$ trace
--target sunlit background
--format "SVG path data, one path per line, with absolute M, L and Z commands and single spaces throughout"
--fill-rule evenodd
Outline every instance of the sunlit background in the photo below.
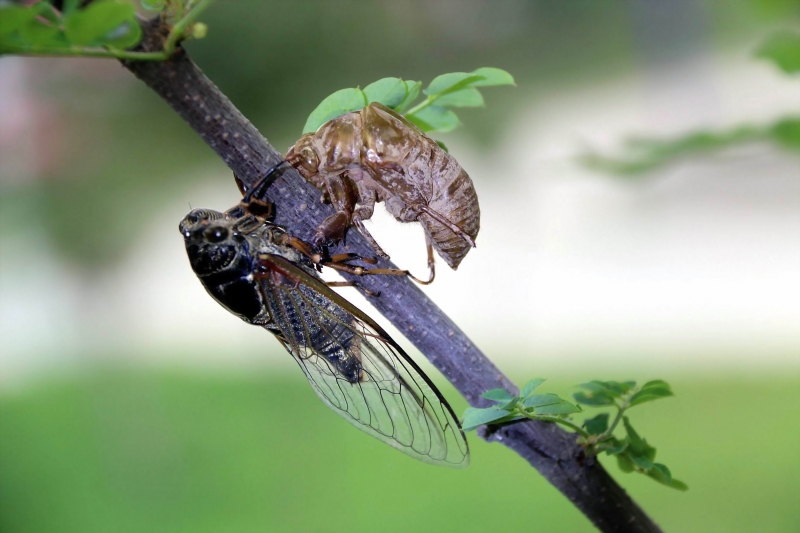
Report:
M 439 136 L 474 180 L 483 211 L 478 245 L 454 273 L 440 261 L 437 281 L 425 290 L 503 370 L 519 382 L 547 376 L 545 390 L 567 396 L 588 379 L 667 379 L 678 396 L 633 410 L 631 419 L 690 492 L 676 492 L 601 460 L 638 502 L 668 531 L 799 531 L 800 520 L 800 133 L 772 127 L 800 115 L 800 81 L 754 53 L 769 34 L 800 28 L 800 5 L 796 0 L 484 1 L 275 1 L 219 0 L 203 15 L 210 35 L 187 46 L 194 60 L 276 147 L 283 151 L 297 139 L 308 114 L 330 92 L 391 76 L 428 82 L 438 74 L 494 65 L 514 74 L 518 86 L 485 89 L 487 108 L 458 111 L 464 127 Z M 592 531 L 591 525 L 565 498 L 509 450 L 469 436 L 474 460 L 467 471 L 450 471 L 417 463 L 353 429 L 319 402 L 290 358 L 268 332 L 245 325 L 210 299 L 190 270 L 177 224 L 190 207 L 228 208 L 240 198 L 228 168 L 161 100 L 115 61 L 2 57 L 0 66 L 0 531 L 13 532 L 483 531 L 487 530 Z M 426 271 L 422 228 L 398 223 L 381 210 L 367 225 L 396 263 L 421 275 Z M 467 404 L 430 365 L 422 364 L 460 413 Z M 385 324 L 354 290 L 341 293 Z M 417 362 L 424 357 L 400 338 Z

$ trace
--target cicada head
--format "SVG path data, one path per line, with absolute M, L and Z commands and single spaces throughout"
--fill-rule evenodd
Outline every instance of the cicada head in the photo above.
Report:
M 197 275 L 202 277 L 221 272 L 235 264 L 238 256 L 247 253 L 247 241 L 237 229 L 236 222 L 213 210 L 195 209 L 186 215 L 178 226 L 184 238 L 187 252 L 192 268 Z
M 317 154 L 313 146 L 314 134 L 306 134 L 299 139 L 289 150 L 286 155 L 285 159 L 300 172 L 301 175 L 308 180 L 317 174 L 320 162 Z

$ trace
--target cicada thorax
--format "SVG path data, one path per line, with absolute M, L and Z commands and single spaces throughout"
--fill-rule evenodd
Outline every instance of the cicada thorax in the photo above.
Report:
M 375 201 L 383 201 L 390 213 L 402 222 L 420 221 L 432 246 L 451 268 L 456 268 L 472 246 L 479 230 L 480 211 L 476 192 L 469 177 L 456 160 L 405 118 L 378 103 L 373 103 L 361 110 L 337 117 L 320 127 L 315 133 L 304 135 L 288 152 L 287 159 L 307 179 L 331 197 L 338 214 L 346 213 L 350 223 L 360 223 L 359 217 L 370 218 Z M 331 192 L 331 184 L 343 179 L 357 181 L 356 192 L 338 196 Z M 330 220 L 321 224 L 321 233 L 333 233 L 341 228 Z
M 252 324 L 265 326 L 276 334 L 297 353 L 321 354 L 351 383 L 358 382 L 361 377 L 361 365 L 359 355 L 359 340 L 352 328 L 352 316 L 343 309 L 329 304 L 326 296 L 301 283 L 298 272 L 318 280 L 319 276 L 301 252 L 284 243 L 287 235 L 283 228 L 259 221 L 253 214 L 238 216 L 242 210 L 238 205 L 224 214 L 204 209 L 195 210 L 189 213 L 180 224 L 191 266 L 206 290 L 215 300 L 232 313 Z M 295 290 L 303 296 L 298 302 L 286 300 L 286 292 L 264 290 L 265 286 Z M 324 315 L 311 317 L 313 308 L 327 308 Z M 269 278 L 269 284 L 260 283 L 259 278 Z

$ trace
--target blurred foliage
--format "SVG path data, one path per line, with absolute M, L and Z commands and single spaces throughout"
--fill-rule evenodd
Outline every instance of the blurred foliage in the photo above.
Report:
M 617 175 L 626 176 L 640 175 L 690 156 L 709 154 L 744 143 L 761 142 L 771 142 L 783 148 L 800 153 L 800 117 L 787 116 L 772 124 L 765 126 L 743 125 L 725 131 L 715 132 L 704 131 L 694 132 L 678 138 L 665 140 L 642 138 L 629 139 L 625 145 L 626 153 L 620 157 L 610 157 L 590 152 L 579 158 L 587 167 Z M 794 74 L 800 71 L 800 34 L 782 31 L 773 34 L 755 51 L 755 56 L 772 61 L 785 73 Z
M 742 126 L 729 130 L 718 132 L 703 131 L 695 132 L 679 138 L 666 140 L 639 138 L 629 139 L 626 144 L 627 153 L 624 157 L 616 158 L 590 153 L 583 156 L 579 159 L 590 168 L 622 176 L 637 176 L 678 161 L 690 156 L 697 156 L 711 154 L 741 144 L 759 141 L 772 142 L 789 150 L 800 152 L 800 118 L 786 118 L 766 127 Z
M 800 72 L 800 34 L 791 32 L 779 32 L 770 36 L 759 48 L 756 52 L 756 56 L 772 60 L 783 72 L 791 74 Z
M 512 531 L 528 529 L 568 533 L 595 531 L 578 510 L 521 459 L 502 446 L 470 438 L 474 461 L 467 470 L 451 470 L 418 463 L 362 434 L 324 408 L 303 379 L 264 374 L 203 376 L 151 371 L 142 373 L 105 372 L 0 395 L 0 530 L 6 533 L 132 532 L 297 531 Z M 800 380 L 788 375 L 783 378 L 695 380 L 675 375 L 669 379 L 680 392 L 681 402 L 654 402 L 637 426 L 645 434 L 657 433 L 668 460 L 680 464 L 692 489 L 691 496 L 664 490 L 642 476 L 621 478 L 627 489 L 666 531 L 787 532 L 800 530 L 800 510 L 795 502 L 800 489 L 800 460 L 795 449 L 800 436 Z M 580 375 L 549 382 L 558 387 L 581 381 Z M 603 458 L 614 478 L 625 476 Z M 461 409 L 465 403 L 444 389 Z
M 496 65 L 514 73 L 519 88 L 504 95 L 486 94 L 492 114 L 471 108 L 462 109 L 465 126 L 457 134 L 487 148 L 505 138 L 508 122 L 539 96 L 570 85 L 581 85 L 616 76 L 637 66 L 637 21 L 631 3 L 584 0 L 553 2 L 546 0 L 494 2 L 475 1 L 398 3 L 391 0 L 368 2 L 343 0 L 335 2 L 215 1 L 204 14 L 210 37 L 186 44 L 194 60 L 248 118 L 279 148 L 293 145 L 310 109 L 338 87 L 365 86 L 372 80 L 393 76 L 416 80 L 430 79 L 442 72 L 473 69 L 476 64 Z M 125 256 L 142 218 L 160 210 L 176 195 L 192 200 L 187 191 L 201 179 L 214 174 L 234 188 L 228 169 L 157 96 L 114 63 L 74 59 L 29 59 L 25 88 L 38 109 L 57 108 L 56 123 L 48 125 L 49 135 L 35 138 L 38 160 L 54 158 L 55 163 L 29 177 L 0 180 L 0 214 L 4 234 L 16 233 L 31 222 L 25 215 L 33 209 L 55 252 L 85 268 L 100 268 Z M 796 0 L 703 0 L 694 8 L 704 16 L 715 44 L 736 42 L 767 25 L 796 15 Z M 686 56 L 695 53 L 695 48 L 680 48 Z

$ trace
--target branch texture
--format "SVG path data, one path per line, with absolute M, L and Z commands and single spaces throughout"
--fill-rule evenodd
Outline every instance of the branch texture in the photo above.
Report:
M 123 61 L 123 65 L 163 98 L 247 185 L 251 186 L 283 158 L 190 59 L 180 47 L 170 60 L 162 62 L 143 62 Z M 573 435 L 551 423 L 529 421 L 498 428 L 485 429 L 479 435 L 488 441 L 501 443 L 515 451 L 557 488 L 601 530 L 609 532 L 657 532 L 659 528 L 609 475 L 595 458 L 586 458 Z M 357 279 L 363 286 L 381 296 L 367 297 L 371 304 L 399 329 L 446 377 L 473 406 L 486 408 L 488 401 L 479 397 L 486 390 L 499 387 L 514 391 L 516 387 L 417 286 L 407 278 L 388 276 L 367 276 Z M 264 195 L 277 205 L 277 222 L 301 238 L 307 238 L 332 209 L 320 202 L 320 192 L 301 177 L 294 169 L 288 167 Z M 144 24 L 145 38 L 140 48 L 146 51 L 160 50 L 167 33 L 154 21 Z M 347 249 L 368 257 L 374 256 L 373 251 L 357 231 L 349 231 Z M 389 262 L 381 260 L 377 267 L 396 268 Z

